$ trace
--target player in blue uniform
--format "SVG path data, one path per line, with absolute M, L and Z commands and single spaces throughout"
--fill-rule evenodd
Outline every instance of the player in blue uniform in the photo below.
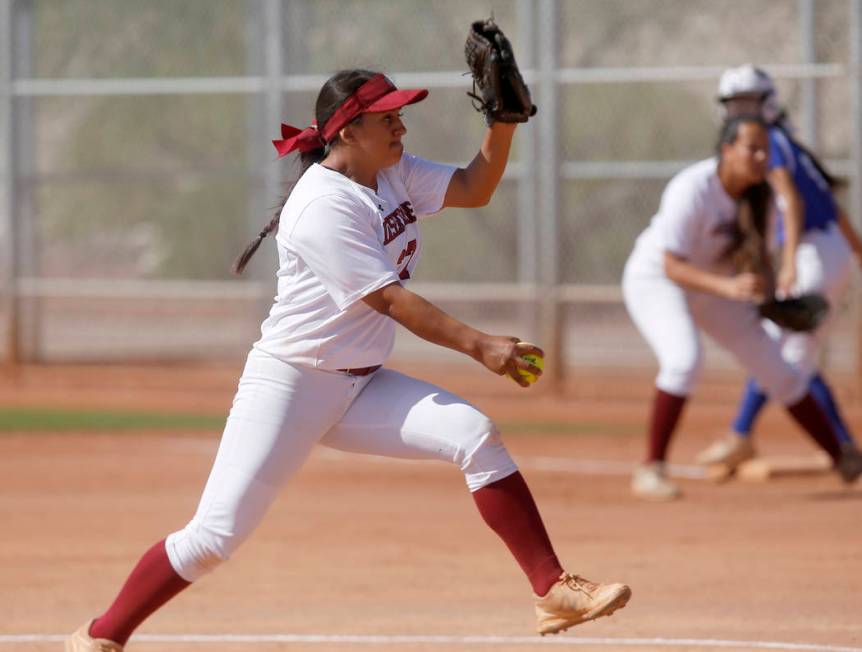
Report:
M 813 292 L 822 293 L 829 302 L 834 316 L 848 285 L 854 260 L 862 264 L 862 241 L 835 199 L 834 190 L 841 184 L 828 173 L 818 159 L 794 138 L 786 116 L 780 108 L 774 83 L 767 73 L 749 64 L 727 70 L 722 76 L 719 88 L 719 100 L 727 117 L 744 113 L 758 112 L 769 125 L 770 154 L 768 179 L 776 194 L 780 216 L 775 225 L 776 238 L 782 249 L 776 288 L 780 295 L 792 296 Z M 828 415 L 845 454 L 842 459 L 844 466 L 858 466 L 862 459 L 833 394 L 818 368 L 817 355 L 831 319 L 826 319 L 814 333 L 784 333 L 769 321 L 765 324 L 773 337 L 781 342 L 783 358 L 811 377 L 809 390 Z M 715 442 L 699 456 L 698 461 L 704 464 L 724 464 L 732 469 L 756 454 L 751 438 L 754 422 L 769 398 L 753 379 L 749 377 L 730 434 Z

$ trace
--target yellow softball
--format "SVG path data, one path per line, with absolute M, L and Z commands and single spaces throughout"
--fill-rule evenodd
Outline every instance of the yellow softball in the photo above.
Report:
M 519 356 L 523 359 L 529 362 L 541 370 L 544 370 L 544 359 L 542 356 L 535 354 L 530 353 Z M 533 384 L 538 380 L 538 376 L 528 371 L 522 369 L 518 369 L 520 376 L 526 380 L 529 384 Z

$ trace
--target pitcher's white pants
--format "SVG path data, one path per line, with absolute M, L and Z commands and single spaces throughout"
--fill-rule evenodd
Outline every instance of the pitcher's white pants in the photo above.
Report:
M 442 460 L 456 463 L 464 473 L 471 492 L 514 473 L 518 469 L 505 448 L 493 423 L 484 414 L 462 399 L 435 386 L 385 368 L 364 377 L 291 365 L 253 349 L 248 357 L 212 470 L 195 515 L 185 528 L 166 537 L 167 554 L 176 573 L 192 582 L 225 560 L 257 526 L 284 483 L 303 465 L 315 443 L 341 450 L 401 458 Z
M 659 389 L 677 396 L 687 396 L 693 392 L 701 370 L 703 354 L 700 336 L 701 330 L 731 353 L 770 395 L 786 405 L 792 405 L 805 395 L 810 376 L 801 372 L 783 358 L 780 344 L 767 333 L 753 304 L 725 299 L 705 293 L 687 291 L 665 277 L 639 275 L 628 265 L 623 280 L 624 300 L 630 316 L 658 358 L 659 368 L 656 385 Z

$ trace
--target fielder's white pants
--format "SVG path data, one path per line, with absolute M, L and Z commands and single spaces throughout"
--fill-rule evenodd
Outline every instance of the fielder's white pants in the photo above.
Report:
M 786 405 L 791 405 L 805 396 L 810 375 L 805 375 L 783 358 L 780 344 L 767 333 L 753 303 L 724 299 L 707 293 L 687 291 L 666 277 L 638 273 L 635 265 L 627 264 L 623 280 L 624 301 L 631 318 L 658 358 L 659 366 L 656 387 L 676 396 L 687 396 L 693 392 L 702 368 L 703 354 L 700 332 L 704 332 L 719 345 L 728 350 L 771 396 Z
M 471 492 L 514 473 L 518 469 L 502 443 L 496 427 L 484 414 L 462 399 L 435 386 L 384 368 L 364 377 L 291 365 L 253 349 L 248 358 L 212 469 L 195 516 L 185 528 L 166 537 L 167 554 L 175 571 L 187 581 L 194 581 L 226 559 L 257 526 L 284 483 L 300 468 L 316 444 L 346 451 L 412 459 L 441 460 L 456 463 L 464 473 Z
M 823 293 L 830 305 L 830 312 L 814 332 L 800 333 L 782 330 L 771 321 L 764 321 L 764 326 L 772 338 L 780 343 L 783 358 L 806 376 L 813 376 L 819 366 L 818 361 L 819 349 L 840 307 L 851 277 L 852 259 L 850 247 L 836 224 L 832 222 L 826 230 L 814 230 L 802 234 L 796 253 L 797 279 L 791 293 L 794 296 L 814 292 Z

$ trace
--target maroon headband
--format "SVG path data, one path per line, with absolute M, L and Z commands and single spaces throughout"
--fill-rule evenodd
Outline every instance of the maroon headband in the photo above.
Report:
M 382 74 L 376 74 L 361 86 L 341 104 L 327 122 L 322 134 L 314 120 L 310 126 L 303 130 L 285 124 L 281 126 L 282 140 L 273 141 L 280 158 L 297 149 L 301 152 L 312 151 L 323 147 L 345 126 L 362 113 L 388 111 L 421 101 L 429 92 L 425 89 L 411 89 L 399 90 Z

